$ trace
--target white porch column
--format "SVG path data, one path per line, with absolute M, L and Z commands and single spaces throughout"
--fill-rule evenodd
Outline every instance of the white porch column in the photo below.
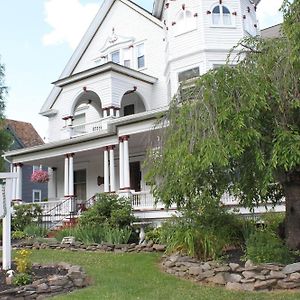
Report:
M 16 169 L 18 176 L 16 182 L 16 200 L 20 200 L 21 202 L 22 198 L 22 166 L 24 166 L 20 163 L 18 163 Z
M 116 116 L 117 118 L 120 117 L 120 109 L 118 107 L 116 110 Z
M 109 192 L 109 161 L 108 152 L 108 148 L 107 146 L 104 150 L 104 192 Z
M 124 183 L 124 189 L 130 189 L 130 174 L 129 157 L 129 147 L 128 142 L 129 136 L 125 136 L 124 135 L 123 140 L 124 146 L 123 144 L 124 150 L 123 148 L 124 154 L 123 152 L 124 158 L 124 173 L 123 177 Z
M 16 196 L 17 182 L 17 178 L 13 178 L 12 181 L 12 200 L 16 200 Z M 15 173 L 17 173 L 17 166 L 15 163 L 12 168 L 12 172 Z
M 49 199 L 56 199 L 57 197 L 57 169 L 53 167 L 54 168 L 50 168 L 49 166 L 48 171 L 49 175 L 50 174 L 49 182 L 48 183 L 48 191 Z
M 123 140 L 121 137 L 119 140 L 119 189 L 122 189 L 124 186 L 124 153 Z
M 74 155 L 75 154 L 70 154 L 69 157 L 69 191 L 68 195 L 70 196 L 74 196 L 74 157 L 73 159 Z
M 115 182 L 115 171 L 114 154 L 114 150 L 115 146 L 110 146 L 109 149 L 110 168 L 110 190 L 111 192 L 115 192 L 116 191 Z
M 114 108 L 112 106 L 110 109 L 110 117 L 113 117 L 114 115 Z
M 65 197 L 69 196 L 69 158 L 68 154 L 65 155 L 64 172 L 64 195 Z
M 103 109 L 103 117 L 106 118 L 108 116 L 107 111 L 107 109 Z

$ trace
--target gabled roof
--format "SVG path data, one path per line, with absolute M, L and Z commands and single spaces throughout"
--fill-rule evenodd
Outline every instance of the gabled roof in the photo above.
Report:
M 272 26 L 261 30 L 261 36 L 264 38 L 276 38 L 281 36 L 282 35 L 281 30 L 282 24 L 279 24 Z
M 60 79 L 65 78 L 71 76 L 78 63 L 93 39 L 102 23 L 108 14 L 113 5 L 116 1 L 120 1 L 146 18 L 152 22 L 162 28 L 162 23 L 155 17 L 149 12 L 133 2 L 129 0 L 104 0 L 97 14 L 81 40 L 67 64 L 59 78 Z M 62 89 L 58 87 L 54 87 L 43 105 L 41 109 L 40 114 L 45 115 L 49 111 L 59 95 Z
M 17 141 L 21 143 L 24 148 L 36 146 L 44 144 L 44 142 L 35 129 L 32 125 L 31 123 L 7 119 L 4 122 L 6 128 L 13 136 Z

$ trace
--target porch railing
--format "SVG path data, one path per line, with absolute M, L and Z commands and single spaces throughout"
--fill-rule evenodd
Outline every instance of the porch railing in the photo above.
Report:
M 103 130 L 104 129 L 104 125 L 105 119 L 100 120 L 83 123 L 83 124 L 74 125 L 70 127 L 72 130 L 72 136 L 77 136 L 85 134 Z

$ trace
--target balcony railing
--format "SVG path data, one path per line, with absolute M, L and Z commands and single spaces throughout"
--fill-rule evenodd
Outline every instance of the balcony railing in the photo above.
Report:
M 107 119 L 103 119 L 101 120 L 100 120 L 88 122 L 81 124 L 70 126 L 71 132 L 71 137 L 83 135 L 88 133 L 97 132 L 102 130 L 106 128 L 105 124 L 107 124 Z

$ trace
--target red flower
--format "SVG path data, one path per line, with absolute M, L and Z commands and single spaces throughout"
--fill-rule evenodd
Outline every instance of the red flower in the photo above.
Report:
M 41 170 L 37 170 L 33 172 L 31 176 L 31 182 L 38 183 L 45 183 L 49 181 L 49 175 L 47 171 Z

